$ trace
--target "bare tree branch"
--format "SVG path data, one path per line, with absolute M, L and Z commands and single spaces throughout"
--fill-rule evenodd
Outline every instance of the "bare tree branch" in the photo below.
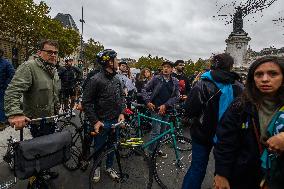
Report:
M 225 20 L 225 25 L 226 25 L 233 22 L 233 16 L 236 12 L 236 8 L 240 6 L 243 14 L 243 18 L 249 15 L 255 14 L 260 12 L 261 13 L 266 9 L 270 7 L 271 5 L 277 1 L 278 0 L 248 0 L 245 2 L 236 3 L 238 2 L 235 0 L 234 1 L 227 3 L 224 4 L 219 7 L 217 12 L 217 16 L 223 18 L 220 20 Z M 223 13 L 223 10 L 224 12 L 227 7 L 227 9 L 229 8 L 232 7 L 235 9 L 234 13 L 227 13 Z M 217 3 L 216 1 L 216 6 L 218 7 Z M 261 17 L 263 16 L 262 14 Z

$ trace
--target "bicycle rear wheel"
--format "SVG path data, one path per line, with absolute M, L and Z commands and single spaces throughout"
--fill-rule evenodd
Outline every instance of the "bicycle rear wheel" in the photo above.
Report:
M 72 122 L 64 122 L 62 126 L 60 127 L 60 131 L 65 130 L 67 130 L 71 132 L 72 139 L 71 148 L 71 156 L 69 160 L 63 163 L 64 166 L 67 170 L 72 171 L 76 170 L 80 167 L 80 163 L 82 156 L 82 146 L 83 138 L 82 134 L 83 128 L 78 126 Z
M 157 182 L 161 188 L 168 189 L 182 188 L 183 179 L 187 171 L 191 164 L 192 152 L 191 139 L 181 136 L 176 136 L 177 149 L 179 156 L 179 160 L 176 159 L 175 151 L 173 145 L 173 141 L 172 137 L 168 137 L 159 143 L 156 148 L 153 155 L 153 164 L 154 166 L 153 171 L 154 177 Z M 167 158 L 160 157 L 159 154 L 160 151 L 167 154 Z
M 127 158 L 121 158 L 115 148 L 111 148 L 105 152 L 100 155 L 94 162 L 93 166 L 90 173 L 89 179 L 90 189 L 101 188 L 119 188 L 123 189 L 123 188 L 127 189 L 131 188 L 140 189 L 151 188 L 153 180 L 152 177 L 153 172 L 152 171 L 152 166 L 150 160 L 142 150 L 138 149 L 129 149 L 135 154 Z M 107 156 L 112 153 L 117 153 L 114 155 L 114 159 L 112 168 L 116 171 L 120 178 L 113 181 L 108 175 L 105 170 L 105 165 Z M 95 170 L 99 165 L 101 170 L 101 175 L 100 180 L 102 181 L 96 182 L 93 181 L 93 177 Z M 119 160 L 121 165 L 121 173 L 119 170 Z

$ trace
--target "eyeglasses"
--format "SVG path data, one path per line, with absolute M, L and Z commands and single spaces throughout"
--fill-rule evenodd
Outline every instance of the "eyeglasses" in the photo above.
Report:
M 50 56 L 54 54 L 54 55 L 58 55 L 58 51 L 56 51 L 41 49 L 43 50 L 40 50 L 45 52 Z

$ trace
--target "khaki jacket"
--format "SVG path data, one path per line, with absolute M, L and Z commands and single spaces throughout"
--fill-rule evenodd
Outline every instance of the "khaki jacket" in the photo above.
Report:
M 28 61 L 20 65 L 15 74 L 5 93 L 5 100 L 4 104 L 6 116 L 19 115 L 24 115 L 30 118 L 38 118 L 42 117 L 51 116 L 55 114 L 55 108 L 59 102 L 58 97 L 60 83 L 59 82 L 59 78 L 56 69 L 54 69 L 54 73 L 52 74 L 47 71 L 42 62 L 38 59 L 34 60 Z M 23 97 L 23 110 L 20 108 L 21 104 L 21 97 Z

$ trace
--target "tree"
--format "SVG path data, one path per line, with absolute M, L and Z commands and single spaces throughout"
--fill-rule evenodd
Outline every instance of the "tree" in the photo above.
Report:
M 216 4 L 216 6 L 219 6 L 219 8 L 217 12 L 218 15 L 216 15 L 222 19 L 220 20 L 225 20 L 225 25 L 232 23 L 233 23 L 234 17 L 238 12 L 238 10 L 242 12 L 242 18 L 244 18 L 248 15 L 251 15 L 257 13 L 262 13 L 264 9 L 265 9 L 269 8 L 272 4 L 276 2 L 278 0 L 251 0 L 241 1 L 237 2 L 236 0 L 228 2 L 227 1 L 223 4 L 220 6 Z M 232 7 L 236 10 L 234 11 L 236 12 L 232 13 L 230 7 Z M 227 9 L 227 10 L 224 9 L 228 8 Z
M 48 15 L 50 8 L 43 1 L 38 4 L 34 3 L 33 0 L 1 0 L 0 7 L 0 22 L 1 28 L 0 33 L 1 37 L 8 39 L 13 39 L 17 43 L 19 48 L 24 47 L 26 51 L 26 58 L 36 51 L 38 42 L 43 39 L 53 39 L 59 41 L 60 51 L 60 56 L 63 57 L 70 54 L 75 51 L 79 44 L 80 40 L 79 33 L 70 29 L 66 29 L 62 26 L 60 22 L 52 19 Z
M 185 74 L 188 76 L 193 75 L 195 71 L 199 71 L 198 72 L 205 70 L 203 69 L 208 69 L 210 66 L 210 61 L 208 60 L 204 60 L 200 58 L 195 62 L 195 63 L 191 60 L 186 61 L 185 70 Z
M 151 69 L 153 71 L 157 71 L 159 67 L 160 68 L 162 63 L 165 59 L 162 57 L 157 57 L 159 56 L 152 57 L 152 55 L 150 54 L 146 57 L 143 56 L 139 58 L 135 66 L 135 67 L 140 69 L 147 68 Z
M 193 75 L 195 70 L 194 65 L 194 63 L 193 62 L 189 62 L 185 64 L 185 70 L 184 71 L 187 76 Z
M 276 25 L 284 27 L 284 17 L 280 17 L 276 19 L 274 19 L 272 20 L 275 25 L 276 23 Z M 284 35 L 284 34 L 283 33 L 283 35 Z
M 86 44 L 84 46 L 84 54 L 85 60 L 89 63 L 95 64 L 93 63 L 95 63 L 96 55 L 96 54 L 104 49 L 104 47 L 100 42 L 93 40 L 95 39 L 90 38 Z

